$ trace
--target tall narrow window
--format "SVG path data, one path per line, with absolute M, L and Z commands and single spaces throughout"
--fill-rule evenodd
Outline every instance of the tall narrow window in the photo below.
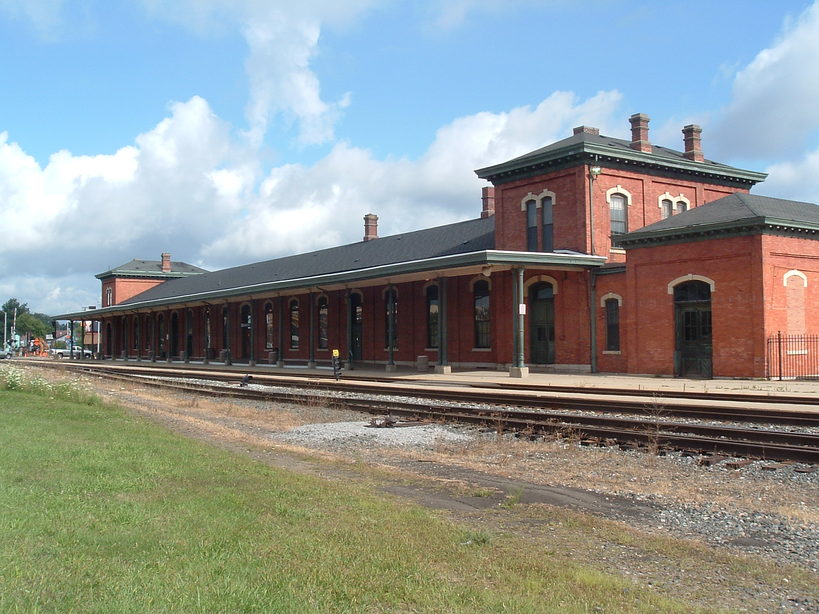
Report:
M 274 325 L 273 306 L 270 302 L 266 303 L 264 308 L 265 328 L 265 349 L 271 349 L 274 347 Z
M 328 349 L 328 301 L 327 297 L 321 296 L 318 301 L 318 349 Z
M 620 351 L 619 319 L 619 301 L 615 298 L 610 298 L 605 301 L 606 324 L 606 351 Z
M 661 203 L 661 216 L 663 220 L 669 217 L 673 214 L 673 204 L 671 200 L 667 199 L 663 199 Z
M 439 344 L 439 290 L 437 285 L 430 285 L 426 291 L 427 321 L 427 348 L 438 348 Z
M 105 297 L 105 305 L 103 306 L 111 306 L 112 304 L 112 290 L 110 287 L 106 288 Z
M 473 288 L 473 308 L 475 348 L 490 348 L 490 317 L 489 284 L 487 281 L 478 281 Z
M 537 238 L 537 210 L 536 201 L 532 200 L 526 202 L 527 230 L 527 251 L 538 251 Z
M 678 200 L 676 204 L 676 213 L 680 213 L 684 212 L 688 210 L 688 204 L 682 200 Z
M 392 349 L 398 349 L 398 298 L 396 288 L 390 288 L 384 294 L 385 323 L 384 336 L 385 341 L 384 345 L 387 350 L 390 346 L 390 321 L 392 312 Z
M 299 349 L 299 303 L 297 299 L 292 299 L 289 304 L 290 322 L 290 349 Z
M 553 236 L 553 200 L 551 196 L 547 196 L 541 200 L 542 214 L 542 251 L 546 252 L 550 252 L 554 251 Z
M 610 197 L 610 225 L 612 246 L 617 246 L 620 234 L 622 235 L 628 232 L 626 199 L 622 194 L 612 194 Z

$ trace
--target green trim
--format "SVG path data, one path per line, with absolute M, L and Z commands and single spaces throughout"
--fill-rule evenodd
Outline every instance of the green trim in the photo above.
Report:
M 95 275 L 96 278 L 102 280 L 109 278 L 145 278 L 149 279 L 160 278 L 176 278 L 199 275 L 207 271 L 202 271 L 182 272 L 178 271 L 164 272 L 156 272 L 116 270 Z
M 274 281 L 164 298 L 141 302 L 132 302 L 94 310 L 94 315 L 105 315 L 188 302 L 214 300 L 268 292 L 276 292 L 328 285 L 359 282 L 405 274 L 442 270 L 449 270 L 486 265 L 518 266 L 535 265 L 543 267 L 554 266 L 575 266 L 581 268 L 601 267 L 607 260 L 601 256 L 591 256 L 579 253 L 575 254 L 486 250 L 414 261 L 410 261 L 315 276 Z M 88 311 L 55 315 L 52 319 L 60 320 L 88 318 Z
M 691 174 L 704 175 L 743 184 L 754 184 L 766 180 L 767 174 L 732 167 L 708 161 L 696 162 L 683 158 L 667 157 L 660 154 L 615 148 L 582 140 L 581 142 L 514 159 L 500 164 L 476 170 L 477 176 L 490 181 L 495 184 L 501 184 L 527 175 L 544 166 L 571 165 L 590 163 L 605 165 L 606 163 L 629 164 Z
M 620 240 L 620 246 L 626 249 L 644 247 L 652 245 L 700 240 L 731 236 L 744 236 L 756 234 L 775 234 L 787 236 L 802 237 L 819 234 L 819 225 L 807 222 L 799 222 L 763 217 L 758 217 L 715 223 L 648 231 L 637 231 Z M 819 236 L 809 238 L 819 239 Z

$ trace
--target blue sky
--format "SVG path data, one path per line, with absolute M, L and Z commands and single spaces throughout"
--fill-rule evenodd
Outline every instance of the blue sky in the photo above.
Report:
M 99 283 L 93 275 L 134 258 L 158 259 L 161 251 L 206 268 L 220 268 L 361 239 L 364 213 L 378 213 L 382 235 L 474 217 L 479 213 L 482 184 L 471 171 L 570 136 L 573 125 L 592 124 L 611 136 L 627 137 L 632 112 L 649 114 L 653 143 L 681 149 L 683 124 L 702 124 L 705 157 L 771 174 L 755 193 L 819 202 L 819 5 L 806 1 L 687 1 L 453 0 L 449 1 L 305 0 L 297 4 L 275 0 L 0 0 L 0 219 L 5 235 L 0 247 L 0 300 L 13 295 L 36 310 L 53 314 L 99 303 Z

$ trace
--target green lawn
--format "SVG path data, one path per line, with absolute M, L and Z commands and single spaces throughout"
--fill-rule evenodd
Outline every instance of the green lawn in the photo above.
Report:
M 370 495 L 355 485 L 333 483 L 281 471 L 180 437 L 116 409 L 87 400 L 81 403 L 48 398 L 50 393 L 0 390 L 0 612 L 185 612 L 656 612 L 693 611 L 687 604 L 671 603 L 616 578 L 549 557 L 545 550 L 508 536 L 469 532 L 419 508 Z

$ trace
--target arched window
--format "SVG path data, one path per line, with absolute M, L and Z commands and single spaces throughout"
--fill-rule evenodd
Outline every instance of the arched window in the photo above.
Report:
M 430 285 L 426 290 L 427 324 L 427 348 L 438 348 L 439 344 L 439 289 L 437 285 Z
M 676 213 L 680 213 L 684 212 L 688 210 L 688 203 L 682 200 L 678 200 L 676 203 Z
M 112 304 L 112 288 L 108 287 L 107 289 L 106 287 L 105 298 L 105 305 L 103 306 L 111 306 Z
M 295 350 L 299 348 L 299 301 L 296 299 L 292 299 L 289 303 L 290 325 L 290 348 Z
M 669 199 L 663 199 L 661 202 L 661 216 L 663 220 L 669 217 L 673 214 L 673 202 Z
M 269 302 L 264 305 L 265 338 L 265 349 L 271 349 L 274 347 L 274 319 L 272 303 Z
M 474 329 L 474 348 L 489 348 L 491 340 L 490 333 L 490 293 L 488 281 L 481 280 L 475 283 L 473 287 L 473 307 Z
M 614 298 L 605 299 L 606 329 L 606 351 L 620 351 L 620 307 L 618 299 Z
M 627 215 L 627 199 L 623 194 L 615 193 L 610 195 L 609 201 L 610 215 L 610 225 L 612 246 L 617 246 L 620 235 L 622 235 L 628 232 Z
M 384 293 L 384 310 L 385 316 L 384 343 L 385 349 L 390 349 L 390 329 L 392 320 L 392 349 L 398 349 L 398 297 L 396 288 L 388 288 Z
M 551 196 L 547 196 L 541 199 L 542 215 L 542 251 L 546 252 L 550 252 L 554 251 L 553 234 L 553 199 Z
M 535 200 L 526 201 L 527 231 L 527 251 L 538 251 L 538 247 L 537 242 L 538 238 L 537 233 L 537 204 Z
M 321 296 L 318 300 L 318 349 L 328 349 L 328 300 L 326 296 Z

